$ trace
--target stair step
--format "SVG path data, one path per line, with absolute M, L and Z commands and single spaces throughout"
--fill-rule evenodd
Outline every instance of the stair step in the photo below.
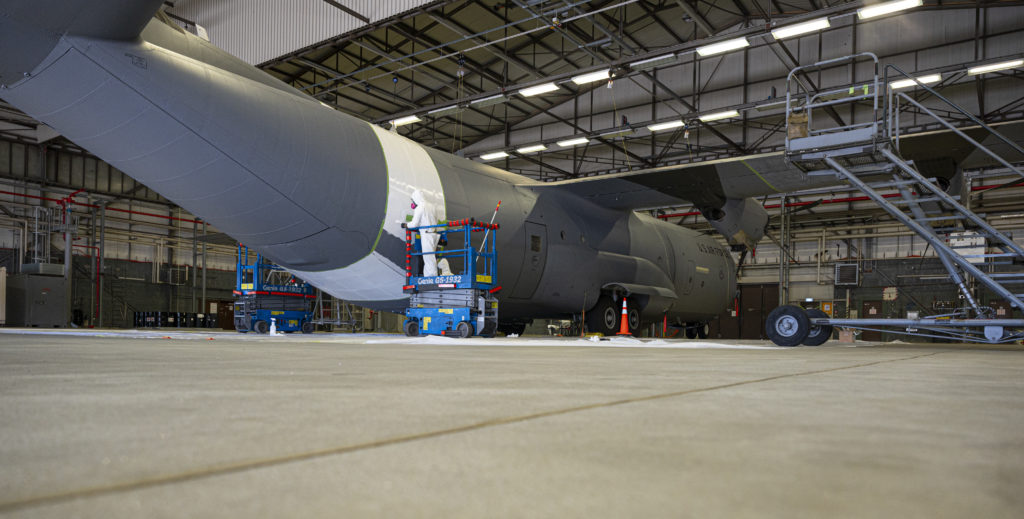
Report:
M 1014 257 L 1019 256 L 1015 253 L 986 253 L 984 254 L 980 254 L 960 255 L 961 257 L 966 258 L 991 258 Z
M 920 218 L 915 218 L 915 221 L 920 222 L 928 222 L 941 221 L 953 219 L 965 219 L 967 216 L 959 215 L 949 215 L 945 216 L 940 216 Z
M 906 199 L 891 200 L 889 203 L 896 205 L 902 205 L 914 203 L 920 204 L 932 202 L 942 202 L 943 200 L 937 197 L 926 197 L 922 198 L 916 198 L 908 200 Z M 959 196 L 953 196 L 953 200 L 959 199 Z

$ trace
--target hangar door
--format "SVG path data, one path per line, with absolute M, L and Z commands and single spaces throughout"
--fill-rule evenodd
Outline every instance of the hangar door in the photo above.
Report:
M 546 262 L 546 251 L 547 247 L 546 232 L 546 225 L 528 221 L 524 223 L 525 247 L 525 256 L 519 279 L 510 297 L 523 299 L 532 297 L 542 276 Z

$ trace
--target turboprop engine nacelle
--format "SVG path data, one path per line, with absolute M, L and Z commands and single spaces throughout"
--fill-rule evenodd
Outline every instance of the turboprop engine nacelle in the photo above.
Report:
M 764 208 L 756 200 L 749 198 L 743 199 L 727 199 L 726 203 L 719 208 L 703 208 L 701 212 L 715 230 L 725 236 L 729 244 L 735 249 L 744 247 L 753 248 L 764 235 L 769 217 Z

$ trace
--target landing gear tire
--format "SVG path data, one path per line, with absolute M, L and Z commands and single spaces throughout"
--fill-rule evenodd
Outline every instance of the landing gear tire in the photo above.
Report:
M 267 334 L 269 331 L 269 326 L 267 322 L 263 320 L 259 320 L 254 323 L 253 329 L 256 333 L 261 334 Z
M 802 308 L 790 305 L 782 305 L 771 311 L 766 320 L 765 329 L 767 337 L 775 344 L 781 346 L 796 346 L 802 344 L 810 332 L 810 322 L 807 314 Z
M 312 322 L 306 321 L 301 324 L 301 332 L 304 334 L 312 334 L 315 330 L 315 326 Z
M 497 331 L 504 333 L 506 336 L 513 335 L 521 336 L 524 332 L 526 327 L 526 323 L 507 323 L 505 324 L 501 324 L 497 327 Z
M 697 333 L 696 323 L 686 323 L 685 334 L 686 339 L 693 339 L 697 337 Z
M 698 338 L 703 339 L 707 339 L 710 334 L 710 327 L 709 323 L 706 322 L 702 323 L 696 323 L 696 334 Z
M 628 327 L 630 334 L 635 337 L 640 335 L 642 324 L 640 320 L 639 312 L 633 300 L 627 299 L 627 311 Z
M 586 324 L 589 333 L 600 333 L 606 336 L 613 335 L 618 332 L 618 322 L 621 312 L 621 303 L 617 307 L 610 296 L 605 295 L 600 297 L 595 307 L 588 311 L 586 315 Z
M 810 346 L 818 346 L 824 343 L 830 339 L 833 331 L 833 326 L 829 325 L 823 325 L 819 326 L 811 325 L 807 336 L 802 342 L 803 345 Z M 822 318 L 828 318 L 828 315 L 820 309 L 809 309 L 806 312 L 809 319 Z
M 414 320 L 409 320 L 404 323 L 403 328 L 404 334 L 410 337 L 415 337 L 419 336 L 419 328 L 418 321 Z
M 472 335 L 473 331 L 473 326 L 468 322 L 464 321 L 457 324 L 456 331 L 457 332 L 456 336 L 460 338 L 468 338 Z

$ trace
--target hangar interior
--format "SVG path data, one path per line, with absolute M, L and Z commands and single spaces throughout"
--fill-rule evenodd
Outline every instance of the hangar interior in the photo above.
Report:
M 963 203 L 997 229 L 1024 244 L 1024 211 L 1018 174 L 963 143 L 924 107 L 959 129 L 973 127 L 974 120 L 950 108 L 946 98 L 1020 143 L 1024 113 L 1024 10 L 1017 1 L 913 2 L 904 10 L 867 18 L 858 14 L 864 2 L 712 0 L 594 0 L 270 2 L 180 0 L 164 3 L 166 17 L 335 109 L 389 128 L 420 143 L 545 182 L 552 182 L 780 152 L 785 149 L 787 76 L 794 67 L 860 53 L 874 53 L 883 65 L 895 65 L 942 94 L 943 100 L 913 85 L 905 91 L 921 104 L 903 106 L 897 126 L 908 147 L 957 149 L 957 161 L 931 166 Z M 229 237 L 7 104 L 0 108 L 0 261 L 8 277 L 6 318 L 8 325 L 134 327 L 137 312 L 230 313 L 237 247 Z M 781 303 L 818 307 L 837 317 L 930 315 L 962 306 L 962 297 L 937 258 L 936 250 L 852 186 L 771 195 L 759 200 L 771 215 L 766 237 L 738 262 L 738 300 L 711 323 L 713 338 L 763 339 L 765 315 Z M 846 62 L 802 75 L 803 80 L 821 90 L 858 86 L 871 77 L 870 66 Z M 695 206 L 648 208 L 651 215 L 677 225 L 715 233 Z M 857 124 L 871 118 L 871 106 L 845 102 L 828 111 L 837 124 Z M 352 309 L 361 329 L 398 331 L 398 317 Z M 968 289 L 999 316 L 1020 316 L 1020 311 L 976 283 Z M 33 308 L 48 308 L 26 323 L 24 299 L 13 300 L 14 288 L 42 280 Z M 772 31 L 811 22 L 819 24 L 799 34 L 776 36 Z M 745 46 L 705 54 L 709 45 L 741 39 Z M 965 234 L 954 239 L 985 249 L 984 240 Z M 1008 63 L 1007 67 L 979 74 L 974 67 Z M 1023 158 L 1010 152 L 1006 160 L 1017 165 Z M 536 323 L 535 333 L 547 333 L 546 323 Z

